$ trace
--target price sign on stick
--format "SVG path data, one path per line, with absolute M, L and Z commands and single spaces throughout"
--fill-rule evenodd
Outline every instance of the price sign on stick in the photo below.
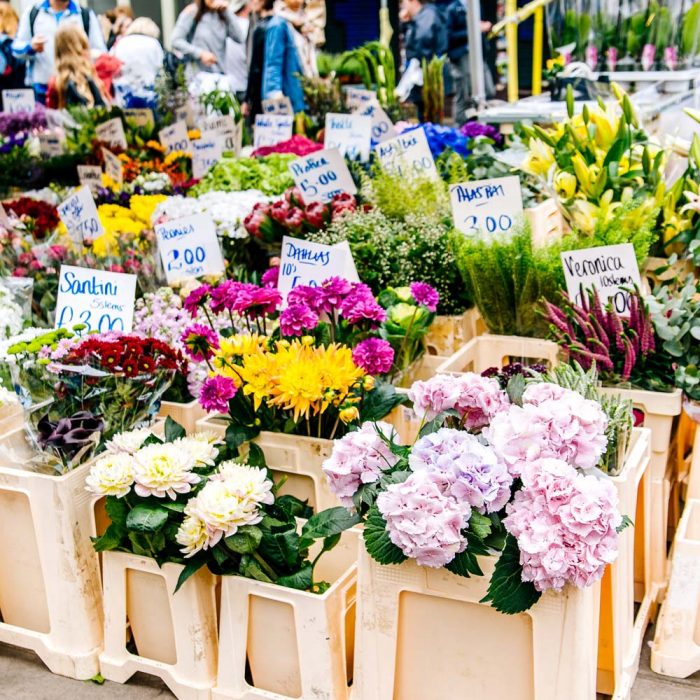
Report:
M 259 148 L 265 146 L 273 146 L 284 141 L 288 140 L 292 137 L 293 129 L 293 116 L 288 115 L 270 114 L 256 115 L 254 129 L 254 148 Z
M 285 236 L 282 243 L 282 252 L 278 282 L 278 289 L 284 297 L 294 288 L 301 285 L 320 286 L 322 282 L 330 277 L 337 276 L 353 282 L 359 282 L 354 260 L 347 241 L 331 246 Z
M 83 186 L 58 206 L 58 213 L 74 242 L 80 245 L 86 240 L 90 241 L 95 239 L 104 233 L 91 191 L 87 186 Z
M 518 217 L 523 211 L 522 195 L 519 178 L 514 176 L 467 182 L 450 186 L 450 195 L 454 224 L 457 230 L 470 237 L 486 236 L 506 233 L 510 231 Z
M 219 161 L 223 153 L 224 147 L 223 138 L 215 134 L 208 137 L 203 137 L 192 142 L 192 157 L 193 177 L 196 179 L 201 179 L 213 165 Z
M 136 275 L 109 272 L 95 269 L 61 265 L 56 308 L 55 328 L 71 327 L 76 324 L 82 323 L 86 325 L 88 331 L 119 331 L 130 332 L 132 328 L 136 281 Z
M 291 100 L 285 96 L 275 98 L 271 98 L 262 100 L 262 108 L 264 114 L 273 114 L 293 116 L 294 112 L 292 107 Z
M 102 150 L 105 167 L 105 173 L 116 183 L 122 184 L 123 180 L 123 165 L 120 158 L 104 147 Z
M 2 90 L 3 110 L 4 112 L 12 114 L 24 112 L 33 112 L 36 105 L 34 91 L 31 89 L 15 89 L 11 90 Z
M 102 186 L 102 171 L 99 166 L 83 165 L 78 165 L 77 168 L 78 178 L 81 185 L 88 186 L 93 192 Z
M 325 149 L 337 148 L 342 155 L 354 160 L 358 159 L 364 162 L 369 159 L 372 135 L 372 117 L 355 114 L 340 114 L 328 113 L 325 120 L 324 145 Z
M 616 313 L 629 316 L 630 304 L 629 295 L 624 289 L 641 288 L 641 280 L 637 261 L 632 243 L 609 246 L 602 246 L 560 253 L 569 297 L 579 305 L 582 301 L 582 291 L 592 288 L 596 289 L 603 305 L 611 300 Z
M 357 108 L 357 113 L 362 115 L 371 117 L 372 121 L 371 135 L 373 143 L 381 143 L 397 136 L 397 132 L 390 118 L 377 102 L 370 102 Z
M 343 158 L 337 149 L 327 149 L 299 158 L 288 165 L 296 184 L 302 192 L 305 202 L 318 201 L 325 203 L 331 201 L 334 196 L 340 193 L 356 194 L 357 190 L 351 175 Z
M 96 126 L 96 134 L 99 141 L 105 145 L 124 149 L 128 148 L 123 124 L 121 118 L 116 117 Z
M 202 139 L 214 137 L 221 137 L 223 150 L 228 151 L 232 151 L 237 154 L 240 151 L 242 139 L 242 130 L 241 123 L 237 124 L 231 115 L 222 115 L 224 116 L 208 117 L 203 120 L 201 130 Z
M 364 88 L 352 87 L 348 87 L 345 92 L 346 103 L 349 109 L 354 110 L 369 103 L 378 101 L 376 92 Z
M 213 220 L 208 215 L 198 214 L 185 217 L 155 226 L 159 249 L 168 284 L 187 278 L 223 273 L 224 264 Z
M 190 151 L 190 141 L 188 135 L 187 124 L 183 121 L 178 121 L 173 124 L 159 131 L 159 136 L 161 143 L 165 149 L 167 155 L 175 151 Z
M 383 142 L 376 146 L 375 151 L 384 170 L 399 177 L 419 177 L 436 179 L 440 177 L 433 159 L 424 130 L 420 127 Z
M 63 134 L 52 132 L 44 132 L 39 134 L 39 148 L 41 157 L 51 158 L 63 155 L 65 151 L 65 139 Z
M 155 124 L 154 115 L 152 109 L 142 108 L 129 108 L 124 110 L 124 114 L 126 121 L 139 128 L 148 127 L 152 128 Z

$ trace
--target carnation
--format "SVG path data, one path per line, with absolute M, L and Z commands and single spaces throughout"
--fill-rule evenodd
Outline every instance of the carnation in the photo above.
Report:
M 394 360 L 394 351 L 391 345 L 388 341 L 377 338 L 368 338 L 359 343 L 353 350 L 352 354 L 354 363 L 363 369 L 370 375 L 382 375 L 387 373 L 391 370 Z
M 131 455 L 135 454 L 143 445 L 146 440 L 152 433 L 151 428 L 139 428 L 117 434 L 110 440 L 106 444 L 106 451 L 114 454 L 125 453 Z
M 408 557 L 415 559 L 419 565 L 435 568 L 443 567 L 467 547 L 467 542 L 460 532 L 463 526 L 463 510 L 455 501 L 444 494 L 436 476 L 426 471 L 412 473 L 404 482 L 391 485 L 377 497 L 376 505 L 386 522 L 390 540 Z
M 396 436 L 393 427 L 383 422 L 372 423 L 366 422 L 356 431 L 349 433 L 342 438 L 334 441 L 331 456 L 324 461 L 322 468 L 329 481 L 331 489 L 346 507 L 353 507 L 352 497 L 363 484 L 376 482 L 384 471 L 394 466 L 398 462 L 399 456 L 393 454 L 386 441 Z
M 503 521 L 504 526 L 518 541 L 523 580 L 532 582 L 538 592 L 550 589 L 561 590 L 568 582 L 579 588 L 590 586 L 601 578 L 607 565 L 616 559 L 618 548 L 618 528 L 622 522 L 615 488 L 609 479 L 577 472 L 572 466 L 559 459 L 546 458 L 526 464 L 522 474 L 523 487 L 507 507 L 507 516 Z
M 159 498 L 168 498 L 175 500 L 178 494 L 185 494 L 190 492 L 193 485 L 200 481 L 200 477 L 191 471 L 196 464 L 189 452 L 183 450 L 173 443 L 147 445 L 134 455 L 134 468 L 135 492 L 142 497 L 153 496 Z
M 94 494 L 102 496 L 113 496 L 119 498 L 123 497 L 129 492 L 134 481 L 134 461 L 131 455 L 127 453 L 109 454 L 101 458 L 91 467 L 90 472 L 86 479 L 86 489 Z
M 509 500 L 513 481 L 506 466 L 497 456 L 493 449 L 479 441 L 477 437 L 467 432 L 447 428 L 443 428 L 419 439 L 414 445 L 409 458 L 409 466 L 414 472 L 425 471 L 433 475 L 440 483 L 445 494 L 453 498 L 456 504 L 463 509 L 464 517 L 463 526 L 467 525 L 471 512 L 470 507 L 476 509 L 482 514 L 499 512 Z

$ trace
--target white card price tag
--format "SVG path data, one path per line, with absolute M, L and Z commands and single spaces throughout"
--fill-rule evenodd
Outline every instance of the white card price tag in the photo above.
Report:
M 124 151 L 127 147 L 127 143 L 123 124 L 121 118 L 116 117 L 96 126 L 96 134 L 99 141 L 105 145 L 123 149 Z
M 384 170 L 399 177 L 419 177 L 436 179 L 440 177 L 433 159 L 424 130 L 420 127 L 404 133 L 394 138 L 383 142 L 376 146 L 375 151 Z
M 34 91 L 31 89 L 12 89 L 12 90 L 2 90 L 3 111 L 7 113 L 13 114 L 25 112 L 33 112 L 36 105 Z
M 86 241 L 92 241 L 104 233 L 104 229 L 100 221 L 95 203 L 89 187 L 83 186 L 61 203 L 58 207 L 58 213 L 74 242 L 79 245 Z
M 318 201 L 325 203 L 331 201 L 334 196 L 340 193 L 356 194 L 357 189 L 343 157 L 337 149 L 326 149 L 297 159 L 288 165 L 296 184 L 300 189 L 305 202 Z
M 189 151 L 191 147 L 186 123 L 183 121 L 178 121 L 173 124 L 159 131 L 160 142 L 165 149 L 166 155 L 176 151 Z
M 259 148 L 265 146 L 273 146 L 290 139 L 293 132 L 293 116 L 288 115 L 270 114 L 256 115 L 254 129 L 254 148 Z
M 325 120 L 324 145 L 325 149 L 337 148 L 342 155 L 351 159 L 365 162 L 369 159 L 372 136 L 372 117 L 355 114 L 342 114 L 328 113 Z

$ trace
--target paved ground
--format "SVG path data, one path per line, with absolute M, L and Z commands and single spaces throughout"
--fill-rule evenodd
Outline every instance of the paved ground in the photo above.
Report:
M 171 699 L 172 695 L 160 681 L 139 673 L 125 685 L 106 682 L 101 686 L 88 682 L 74 681 L 50 674 L 33 654 L 0 644 L 0 700 L 136 700 Z M 685 680 L 670 679 L 652 673 L 649 667 L 649 651 L 647 646 L 644 651 L 639 674 L 632 693 L 632 700 L 700 700 L 700 672 Z

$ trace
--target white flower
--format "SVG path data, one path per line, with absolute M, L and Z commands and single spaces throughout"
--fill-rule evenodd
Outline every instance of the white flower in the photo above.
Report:
M 207 465 L 212 467 L 215 463 L 215 459 L 218 453 L 217 449 L 208 436 L 203 434 L 200 438 L 198 435 L 176 439 L 172 444 L 188 452 L 194 460 L 197 466 L 202 466 Z
M 108 454 L 97 461 L 92 467 L 86 481 L 86 490 L 98 495 L 122 497 L 129 492 L 134 480 L 134 458 L 130 455 L 124 453 L 120 454 Z
M 187 557 L 191 557 L 199 551 L 208 547 L 208 540 L 206 528 L 203 522 L 197 516 L 190 513 L 191 505 L 197 499 L 193 499 L 185 508 L 185 517 L 176 534 L 176 540 L 178 544 L 182 545 L 181 552 Z
M 175 501 L 178 493 L 183 494 L 190 492 L 193 484 L 197 484 L 201 478 L 192 472 L 195 462 L 190 453 L 177 447 L 174 443 L 148 445 L 135 454 L 135 492 L 141 497 L 154 496 L 160 498 L 168 496 Z
M 116 435 L 106 443 L 106 449 L 109 453 L 116 454 L 125 453 L 133 456 L 142 446 L 145 441 L 152 433 L 151 428 L 140 428 L 120 433 Z
M 20 402 L 16 393 L 7 389 L 4 387 L 0 386 L 0 406 L 4 406 Z

